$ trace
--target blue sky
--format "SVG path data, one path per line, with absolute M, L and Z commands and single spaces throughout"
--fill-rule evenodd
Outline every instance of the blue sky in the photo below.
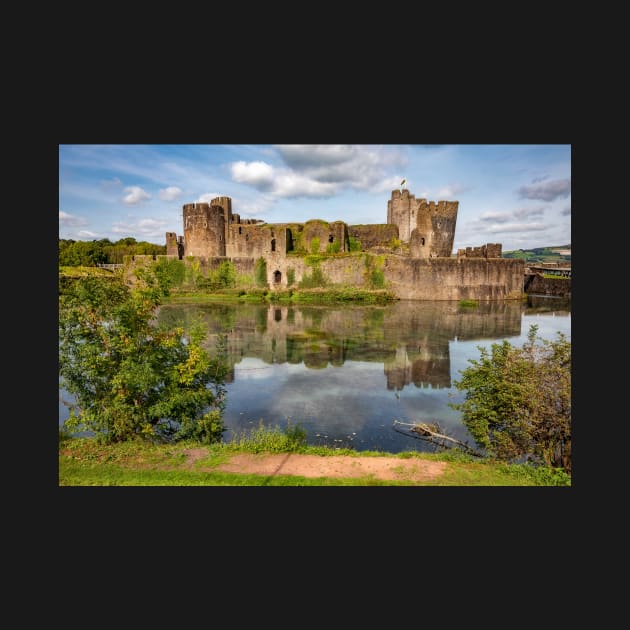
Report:
M 182 204 L 223 196 L 231 196 L 233 212 L 272 223 L 304 222 L 310 219 L 341 220 L 349 224 L 387 223 L 387 201 L 404 177 L 411 194 L 431 200 L 458 200 L 459 206 L 454 248 L 502 242 L 504 250 L 571 243 L 571 145 L 81 145 L 59 145 L 59 237 L 81 240 L 108 238 L 113 241 L 128 236 L 164 245 L 167 230 L 183 235 Z

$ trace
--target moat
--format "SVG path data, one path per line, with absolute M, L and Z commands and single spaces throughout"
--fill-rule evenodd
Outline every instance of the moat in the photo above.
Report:
M 229 441 L 235 433 L 263 425 L 300 425 L 306 430 L 308 444 L 397 452 L 408 450 L 433 450 L 426 442 L 400 434 L 392 428 L 393 420 L 438 422 L 453 437 L 473 443 L 457 412 L 449 407 L 449 402 L 462 402 L 464 395 L 453 386 L 471 360 L 479 357 L 478 345 L 487 346 L 505 338 L 518 347 L 525 341 L 531 323 L 538 325 L 538 334 L 546 339 L 554 339 L 558 330 L 571 339 L 571 302 L 556 298 L 530 297 L 526 303 L 517 300 L 481 303 L 478 307 L 462 307 L 456 302 L 400 301 L 388 306 L 318 306 L 221 303 L 163 305 L 158 319 L 172 323 L 181 321 L 187 324 L 201 316 L 208 330 L 207 348 L 211 350 L 219 333 L 226 333 L 229 367 L 224 440 Z M 59 403 L 59 423 L 67 418 L 67 408 Z

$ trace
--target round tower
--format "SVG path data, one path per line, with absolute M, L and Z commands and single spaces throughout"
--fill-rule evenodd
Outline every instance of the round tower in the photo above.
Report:
M 225 212 L 222 206 L 199 202 L 183 205 L 184 241 L 184 256 L 208 257 L 225 256 Z

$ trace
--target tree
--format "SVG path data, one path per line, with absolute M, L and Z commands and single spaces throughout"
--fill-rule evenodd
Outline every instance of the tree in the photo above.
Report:
M 200 325 L 192 327 L 187 335 L 181 327 L 157 326 L 154 321 L 155 310 L 168 290 L 163 277 L 158 277 L 150 268 L 138 269 L 138 280 L 133 290 L 117 278 L 107 279 L 95 277 L 79 278 L 60 298 L 59 329 L 59 359 L 61 383 L 76 399 L 78 414 L 72 413 L 65 426 L 70 431 L 92 431 L 108 443 L 139 437 L 168 440 L 192 439 L 205 443 L 220 441 L 225 429 L 222 416 L 225 403 L 225 339 L 221 339 L 213 358 L 201 346 L 206 332 Z
M 516 348 L 506 340 L 491 345 L 491 352 L 479 345 L 480 360 L 470 360 L 471 366 L 462 371 L 463 379 L 453 382 L 458 390 L 466 390 L 465 402 L 450 406 L 462 411 L 464 423 L 479 446 L 491 454 L 509 460 L 523 458 L 555 467 L 561 467 L 568 473 L 571 469 L 571 344 L 561 332 L 553 342 L 537 337 L 537 326 L 532 325 L 522 348 Z

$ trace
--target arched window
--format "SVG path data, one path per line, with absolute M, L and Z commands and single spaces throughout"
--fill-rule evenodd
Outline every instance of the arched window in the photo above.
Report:
M 274 273 L 274 283 L 276 284 L 280 284 L 281 280 L 281 272 L 278 270 L 277 269 Z
M 330 233 L 328 240 L 329 243 L 333 243 L 334 239 L 333 235 L 331 234 Z

